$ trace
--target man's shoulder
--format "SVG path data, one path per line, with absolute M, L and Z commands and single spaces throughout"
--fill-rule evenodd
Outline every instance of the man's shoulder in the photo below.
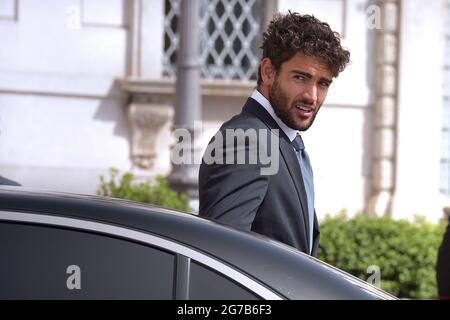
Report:
M 233 129 L 258 129 L 267 127 L 262 120 L 255 116 L 247 113 L 242 113 L 240 114 L 235 116 L 229 120 L 222 124 L 220 130 Z
M 229 120 L 223 123 L 220 129 L 220 131 L 228 129 L 262 129 L 268 127 L 266 123 L 259 117 L 248 109 L 249 104 L 252 104 L 252 108 L 264 108 L 259 105 L 255 100 L 249 99 L 240 114 L 236 115 Z

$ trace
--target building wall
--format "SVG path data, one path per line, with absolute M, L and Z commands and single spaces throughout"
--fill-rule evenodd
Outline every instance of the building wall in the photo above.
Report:
M 116 79 L 148 79 L 159 82 L 162 73 L 164 0 L 141 0 L 139 8 L 133 6 L 138 2 L 123 0 L 4 0 L 0 6 L 0 152 L 0 174 L 30 187 L 95 194 L 98 184 L 98 175 L 106 173 L 109 167 L 115 167 L 122 171 L 133 169 L 133 162 L 130 158 L 132 129 L 127 118 L 127 107 L 131 96 L 116 84 Z M 343 36 L 343 43 L 352 53 L 351 64 L 334 82 L 313 127 L 305 133 L 305 144 L 313 163 L 316 187 L 316 206 L 319 217 L 345 209 L 351 214 L 363 210 L 372 193 L 372 178 L 373 137 L 375 56 L 374 49 L 374 12 L 369 10 L 373 2 L 364 0 L 278 0 L 278 10 L 290 10 L 313 14 L 326 21 Z M 398 127 L 395 181 L 395 209 L 399 216 L 410 216 L 416 212 L 438 217 L 441 200 L 436 193 L 439 188 L 439 169 L 440 113 L 443 91 L 439 90 L 442 79 L 442 58 L 436 53 L 443 44 L 441 31 L 442 1 L 402 0 Z M 205 94 L 202 99 L 203 107 L 204 134 L 201 140 L 204 147 L 221 123 L 240 111 L 252 87 L 246 82 L 239 94 Z M 167 138 L 171 122 L 158 136 L 156 163 L 146 175 L 167 174 L 171 171 L 169 152 L 171 140 Z M 419 156 L 416 141 L 424 141 L 425 152 Z M 174 94 L 170 92 L 163 102 L 173 106 Z M 159 101 L 159 94 L 150 95 L 154 101 Z M 132 12 L 137 8 L 140 20 Z
M 411 217 L 415 214 L 425 215 L 432 220 L 436 220 L 442 217 L 442 199 L 439 193 L 439 181 L 442 111 L 443 56 L 444 40 L 444 1 L 430 1 L 426 3 L 419 0 L 402 1 L 401 37 L 399 87 L 399 101 L 397 125 L 398 129 L 396 151 L 396 191 L 394 205 L 394 217 Z
M 441 178 L 440 191 L 446 196 L 450 196 L 450 0 L 447 0 L 446 3 L 445 36 L 444 63 L 443 67 L 444 75 L 443 89 L 444 93 L 443 101 L 444 105 L 443 110 L 442 127 L 441 158 Z
M 0 37 L 2 45 L 0 52 L 0 174 L 17 181 L 24 186 L 74 192 L 95 193 L 98 183 L 98 176 L 112 166 L 126 170 L 130 168 L 129 153 L 129 131 L 124 111 L 127 97 L 114 85 L 114 78 L 125 76 L 127 57 L 127 22 L 124 1 L 26 0 L 8 0 L 0 13 Z

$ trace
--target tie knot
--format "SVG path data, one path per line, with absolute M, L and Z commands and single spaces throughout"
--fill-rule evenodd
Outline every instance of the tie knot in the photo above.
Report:
M 292 143 L 294 147 L 297 152 L 304 149 L 305 148 L 301 136 L 297 133 L 296 137 L 295 138 L 292 142 Z

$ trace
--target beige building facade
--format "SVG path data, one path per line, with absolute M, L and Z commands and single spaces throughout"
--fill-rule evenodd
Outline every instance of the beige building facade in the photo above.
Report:
M 433 221 L 439 219 L 450 195 L 450 138 L 450 88 L 450 4 L 448 0 L 289 0 L 267 1 L 258 0 L 212 1 L 201 0 L 199 31 L 201 71 L 201 134 L 197 139 L 202 149 L 222 123 L 238 112 L 254 87 L 259 58 L 258 44 L 262 30 L 275 12 L 297 11 L 316 15 L 341 34 L 343 43 L 351 52 L 351 64 L 334 82 L 313 127 L 305 133 L 305 143 L 314 168 L 318 217 L 345 209 L 351 214 L 362 211 L 408 218 L 420 213 Z M 0 5 L 0 174 L 27 187 L 94 194 L 99 184 L 98 176 L 113 166 L 124 172 L 130 170 L 142 177 L 153 177 L 157 174 L 169 175 L 172 169 L 170 151 L 175 142 L 172 135 L 176 96 L 176 54 L 180 39 L 176 28 L 180 11 L 180 0 L 2 0 Z

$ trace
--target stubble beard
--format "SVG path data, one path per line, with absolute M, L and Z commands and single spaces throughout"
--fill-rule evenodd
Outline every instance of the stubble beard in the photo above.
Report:
M 304 131 L 308 130 L 314 121 L 318 111 L 320 107 L 317 108 L 312 115 L 310 120 L 305 123 L 300 123 L 300 121 L 297 121 L 291 113 L 295 107 L 296 101 L 294 100 L 292 105 L 288 106 L 289 102 L 287 96 L 280 87 L 278 79 L 275 80 L 269 91 L 269 100 L 274 110 L 276 115 L 289 127 L 295 130 Z

